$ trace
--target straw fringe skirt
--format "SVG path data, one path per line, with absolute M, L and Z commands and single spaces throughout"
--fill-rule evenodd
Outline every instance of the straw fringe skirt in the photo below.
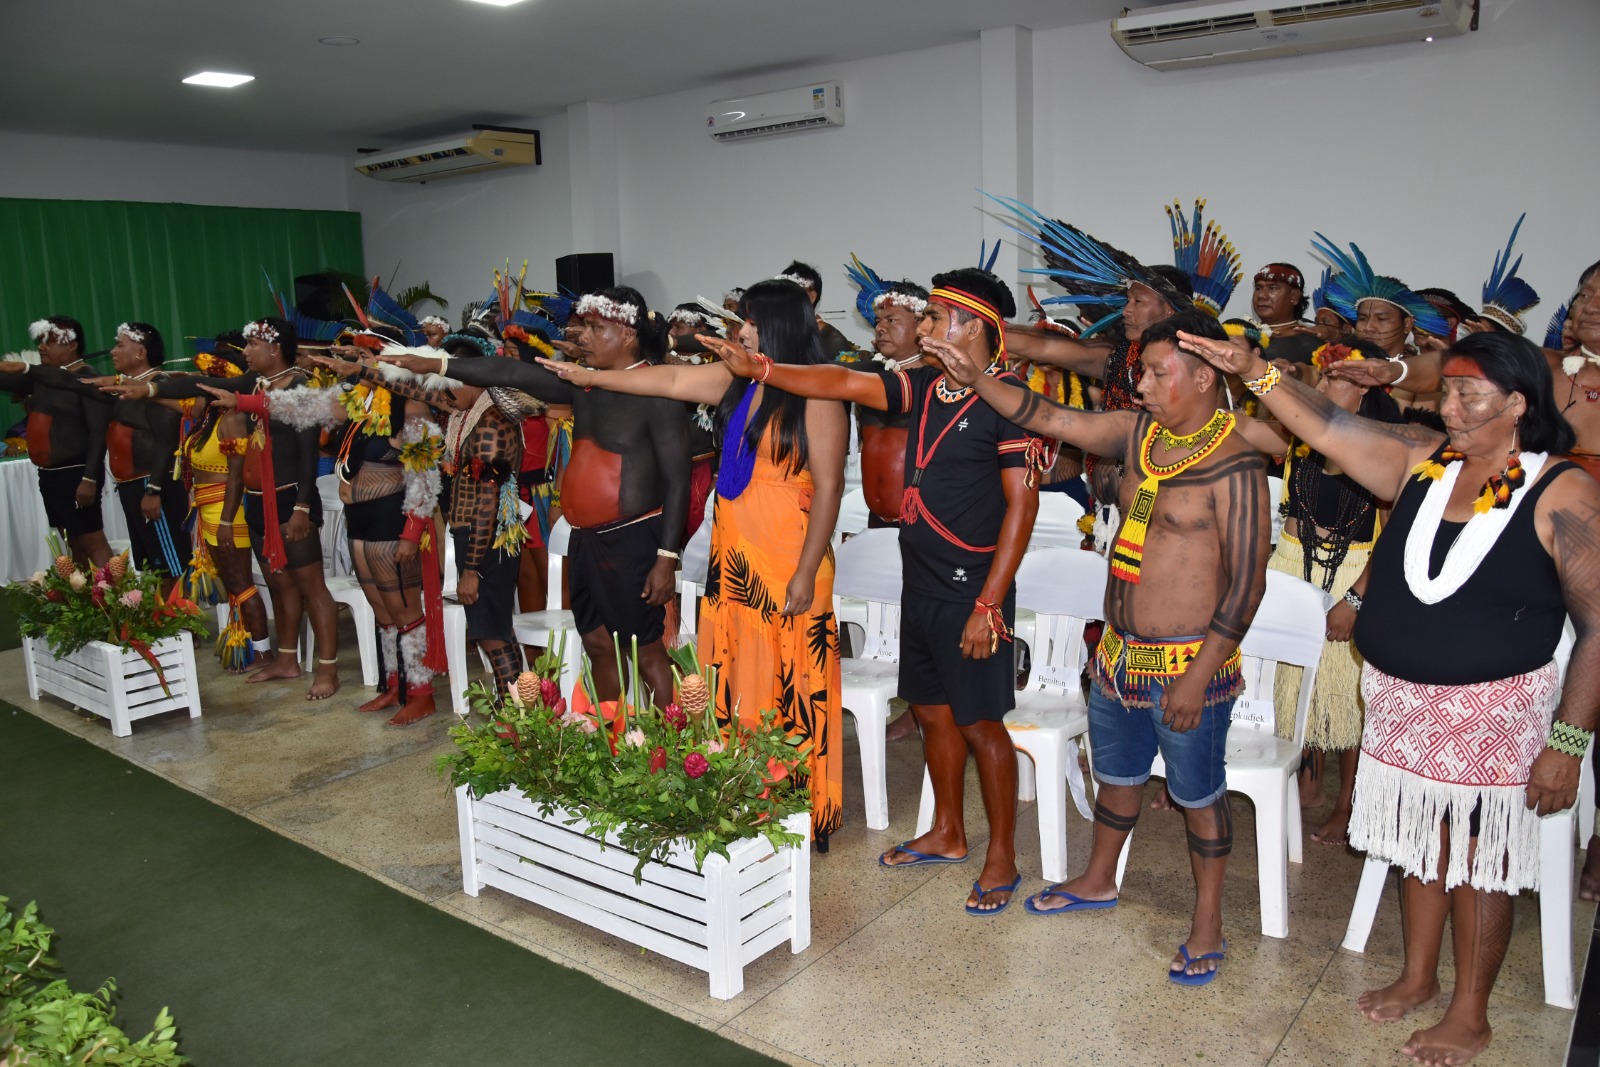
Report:
M 1332 752 L 1357 748 L 1361 745 L 1363 721 L 1361 694 L 1362 659 L 1352 642 L 1325 642 L 1306 724 L 1305 744 L 1310 748 Z M 1303 670 L 1295 665 L 1281 665 L 1277 668 L 1274 694 L 1278 736 L 1292 739 L 1296 706 Z M 1331 594 L 1336 598 L 1342 597 L 1364 570 L 1371 553 L 1369 548 L 1352 547 L 1335 573 Z M 1283 534 L 1268 564 L 1269 568 L 1303 578 L 1303 548 L 1298 540 Z M 1320 585 L 1323 569 L 1313 566 L 1312 582 Z

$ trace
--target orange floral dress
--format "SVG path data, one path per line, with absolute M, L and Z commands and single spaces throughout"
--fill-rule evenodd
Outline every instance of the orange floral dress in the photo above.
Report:
M 810 750 L 806 767 L 812 799 L 814 837 L 820 842 L 840 826 L 842 809 L 841 688 L 838 634 L 833 608 L 834 561 L 831 547 L 818 567 L 810 610 L 793 618 L 781 615 L 789 586 L 802 551 L 815 487 L 809 471 L 792 474 L 772 461 L 773 430 L 770 424 L 756 456 L 752 478 L 738 498 L 716 500 L 705 596 L 699 615 L 698 640 L 701 662 L 718 668 L 717 715 L 726 724 L 734 709 L 747 727 L 759 724 L 764 710 L 776 708 L 778 724 Z

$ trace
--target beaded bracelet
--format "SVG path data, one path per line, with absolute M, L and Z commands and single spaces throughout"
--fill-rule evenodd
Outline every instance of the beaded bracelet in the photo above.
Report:
M 772 369 L 773 361 L 768 357 L 761 353 L 751 353 L 751 358 L 757 362 L 760 366 L 760 375 L 755 380 L 760 383 L 765 383 L 770 375 Z
M 1243 383 L 1248 390 L 1257 397 L 1263 397 L 1280 383 L 1282 379 L 1282 374 L 1276 366 L 1269 363 L 1266 372 L 1259 378 L 1248 380 Z
M 1546 747 L 1570 756 L 1581 757 L 1586 753 L 1594 735 L 1593 731 L 1586 730 L 1565 721 L 1557 719 L 1552 724 L 1552 732 Z

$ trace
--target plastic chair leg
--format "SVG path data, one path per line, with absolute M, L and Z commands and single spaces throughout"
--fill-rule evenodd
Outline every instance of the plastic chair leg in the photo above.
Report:
M 1042 874 L 1046 882 L 1055 883 L 1067 880 L 1067 846 L 1066 823 L 1067 793 L 1065 769 L 1066 747 L 1063 739 L 1062 743 L 1044 746 L 1042 751 L 1031 751 L 1038 784 L 1038 803 L 1036 807 L 1039 824 Z
M 1288 900 L 1287 871 L 1288 857 L 1284 806 L 1277 803 L 1276 790 L 1271 790 L 1266 797 L 1257 795 L 1250 798 L 1255 804 L 1260 906 L 1263 936 L 1288 938 Z
M 1123 881 L 1126 867 L 1131 848 L 1133 832 L 1131 830 L 1126 838 L 1118 859 L 1115 878 L 1116 885 L 1120 891 Z
M 1034 761 L 1026 756 L 1020 748 L 1017 755 L 1018 773 L 1017 801 L 1022 802 L 1033 802 L 1037 797 L 1039 788 L 1036 779 Z
M 1545 1003 L 1567 1010 L 1575 1008 L 1574 970 L 1572 952 L 1572 923 L 1575 852 L 1573 838 L 1576 828 L 1576 813 L 1571 809 L 1542 818 L 1540 828 L 1540 919 Z
M 1300 802 L 1297 776 L 1291 773 L 1286 777 L 1284 789 L 1284 803 L 1287 840 L 1287 858 L 1290 863 L 1303 863 L 1303 822 Z
M 862 768 L 866 825 L 870 830 L 887 830 L 889 823 L 886 775 L 887 723 L 890 710 L 886 702 L 875 697 L 859 709 L 849 709 L 855 718 Z
M 468 669 L 466 647 L 466 620 L 464 608 L 458 604 L 447 603 L 444 607 L 444 625 L 449 685 L 453 712 L 458 716 L 465 716 L 469 709 L 464 696 L 468 681 Z
M 1382 860 L 1369 856 L 1365 862 L 1342 948 L 1353 953 L 1363 953 L 1371 931 L 1389 872 L 1389 865 Z

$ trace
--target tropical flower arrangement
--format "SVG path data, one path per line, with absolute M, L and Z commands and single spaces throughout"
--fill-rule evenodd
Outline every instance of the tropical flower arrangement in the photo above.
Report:
M 69 656 L 96 640 L 136 651 L 154 669 L 164 692 L 171 696 L 163 670 L 151 647 L 157 643 L 185 632 L 203 636 L 207 633 L 199 605 L 181 596 L 179 585 L 165 598 L 160 590 L 160 576 L 153 572 L 134 572 L 126 552 L 113 558 L 102 568 L 79 568 L 52 535 L 51 546 L 56 558 L 51 568 L 6 586 L 7 601 L 18 617 L 20 631 L 24 636 L 44 639 L 56 657 Z
M 674 653 L 677 699 L 662 708 L 596 701 L 588 661 L 570 703 L 556 685 L 564 650 L 557 648 L 520 676 L 513 691 L 504 701 L 480 682 L 467 693 L 473 711 L 449 730 L 457 751 L 440 757 L 439 768 L 455 786 L 468 786 L 477 798 L 514 787 L 546 814 L 558 807 L 582 820 L 586 834 L 603 840 L 609 835 L 639 858 L 634 877 L 640 881 L 647 861 L 665 862 L 680 840 L 692 847 L 697 870 L 712 852 L 726 857 L 731 843 L 761 834 L 777 848 L 804 844 L 805 838 L 782 828 L 786 816 L 810 810 L 810 791 L 796 778 L 807 754 L 775 724 L 775 711 L 766 711 L 757 730 L 719 719 L 714 707 L 715 673 L 700 668 L 691 649 Z M 630 692 L 642 692 L 635 674 Z

